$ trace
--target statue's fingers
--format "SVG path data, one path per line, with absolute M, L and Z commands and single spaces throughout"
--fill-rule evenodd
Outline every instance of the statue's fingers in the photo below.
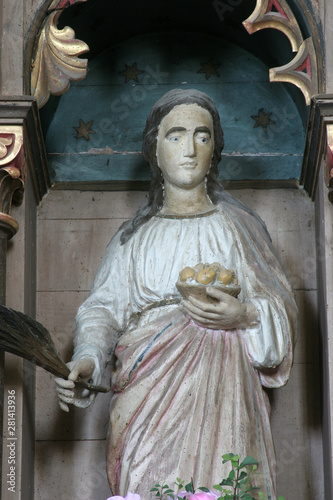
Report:
M 57 386 L 57 387 L 61 387 L 67 389 L 73 389 L 75 386 L 74 382 L 72 380 L 64 379 L 60 377 L 56 377 L 54 380 Z
M 73 404 L 74 402 L 74 395 L 70 395 L 70 396 L 59 393 L 58 394 L 58 399 L 64 403 L 69 404 Z
M 73 382 L 74 383 L 78 378 L 80 374 L 80 368 L 79 366 L 75 366 L 71 372 L 70 372 L 68 376 L 68 380 Z
M 62 410 L 66 412 L 69 412 L 69 408 L 67 404 L 66 404 L 60 400 L 58 400 L 59 405 Z
M 211 320 L 203 317 L 194 313 L 191 313 L 190 315 L 193 320 L 200 325 L 205 327 L 210 328 L 210 327 L 212 324 Z
M 219 291 L 212 287 L 207 287 L 207 295 L 217 299 L 217 302 L 213 303 L 214 302 L 204 302 L 200 300 L 193 296 L 190 296 L 189 299 L 190 302 L 198 307 L 203 311 L 210 312 L 218 314 L 224 313 L 226 309 L 230 304 L 230 300 L 237 300 L 223 292 Z
M 204 309 L 198 308 L 192 301 L 183 301 L 185 309 L 188 310 L 190 314 L 194 313 L 207 319 L 214 320 L 219 320 L 224 312 L 224 304 L 220 305 L 220 304 L 210 306 L 210 304 L 206 304 L 208 307 Z
M 198 311 L 212 312 L 216 312 L 216 308 L 217 304 L 213 304 L 201 301 L 201 300 L 193 296 L 189 296 L 189 298 L 186 302 L 187 304 L 191 304 L 192 306 L 196 307 Z
M 224 292 L 215 288 L 216 287 L 207 287 L 206 290 L 207 295 L 211 296 L 211 297 L 215 298 L 221 302 L 229 302 L 233 300 L 238 300 L 233 297 L 232 297 Z
M 74 390 L 72 389 L 66 389 L 58 387 L 57 390 L 58 395 L 59 395 L 60 398 L 60 394 L 61 395 L 65 397 L 72 398 L 74 397 Z
M 214 323 L 219 321 L 221 317 L 219 314 L 202 311 L 196 311 L 193 309 L 194 310 L 190 310 L 189 309 L 188 314 L 192 315 L 190 316 L 192 317 L 194 313 L 196 316 L 201 318 L 205 320 L 206 321 L 210 321 L 214 322 Z
M 69 369 L 71 370 L 68 376 L 68 380 L 76 381 L 79 376 L 83 378 L 84 379 L 90 379 L 92 375 L 95 368 L 95 363 L 93 358 L 87 357 L 88 358 L 84 358 L 74 361 L 74 362 L 73 366 Z
M 183 299 L 182 304 L 188 313 L 193 314 L 201 315 L 203 311 L 200 307 L 198 307 L 189 300 L 184 300 Z

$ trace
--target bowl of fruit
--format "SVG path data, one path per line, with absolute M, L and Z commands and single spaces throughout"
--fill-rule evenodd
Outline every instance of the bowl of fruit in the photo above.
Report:
M 238 279 L 234 270 L 228 269 L 216 262 L 208 264 L 199 263 L 193 267 L 188 266 L 181 270 L 179 274 L 179 279 L 176 283 L 176 287 L 184 299 L 188 299 L 191 295 L 205 302 L 214 303 L 218 300 L 207 294 L 207 287 L 212 287 L 236 298 L 240 294 L 241 288 L 238 284 Z

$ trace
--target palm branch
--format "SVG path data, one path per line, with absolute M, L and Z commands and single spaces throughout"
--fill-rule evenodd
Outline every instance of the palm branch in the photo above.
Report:
M 0 348 L 35 363 L 56 376 L 67 379 L 70 371 L 60 356 L 53 341 L 49 332 L 43 325 L 22 312 L 16 311 L 0 304 Z M 96 386 L 79 377 L 75 382 L 77 386 L 97 392 L 107 392 L 111 390 L 103 386 Z

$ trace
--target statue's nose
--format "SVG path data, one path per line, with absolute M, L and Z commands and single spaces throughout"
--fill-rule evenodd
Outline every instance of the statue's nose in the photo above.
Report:
M 188 134 L 188 135 L 186 138 L 185 144 L 184 147 L 184 156 L 188 157 L 192 157 L 196 155 L 194 140 L 192 134 Z

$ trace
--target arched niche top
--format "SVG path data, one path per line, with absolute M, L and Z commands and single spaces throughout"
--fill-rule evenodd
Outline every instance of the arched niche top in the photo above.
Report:
M 288 82 L 296 86 L 302 91 L 307 106 L 309 106 L 311 101 L 311 97 L 319 92 L 322 86 L 322 65 L 320 45 L 318 47 L 319 37 L 320 23 L 317 8 L 317 4 L 311 5 L 314 9 L 314 17 L 309 18 L 310 23 L 302 30 L 295 14 L 287 0 L 257 0 L 256 7 L 248 19 L 243 22 L 244 26 L 250 34 L 269 28 L 278 30 L 285 34 L 289 40 L 292 51 L 297 54 L 287 63 L 279 67 L 271 68 L 269 74 L 271 82 Z M 301 5 L 298 5 L 302 13 L 309 13 L 308 7 L 303 11 Z M 314 18 L 317 20 L 318 27 L 314 22 Z M 290 4 L 297 4 L 291 0 Z M 311 27 L 314 33 L 311 33 Z
M 149 170 L 141 155 L 142 133 L 147 115 L 154 102 L 172 87 L 196 88 L 209 94 L 218 106 L 225 137 L 225 145 L 220 175 L 221 180 L 228 182 L 293 180 L 296 184 L 300 174 L 305 135 L 302 121 L 295 104 L 283 84 L 270 85 L 268 78 L 267 66 L 249 52 L 231 42 L 207 35 L 190 33 L 157 33 L 149 35 L 142 35 L 118 44 L 91 60 L 87 79 L 72 84 L 70 90 L 60 98 L 54 98 L 41 110 L 49 165 L 53 183 L 92 183 L 100 182 L 137 188 L 149 181 Z
M 40 106 L 45 104 L 50 93 L 58 95 L 68 90 L 70 81 L 78 80 L 85 77 L 87 61 L 78 57 L 90 48 L 93 57 L 105 43 L 110 46 L 127 38 L 141 33 L 179 30 L 184 31 L 204 32 L 230 39 L 247 48 L 262 59 L 281 62 L 280 66 L 270 66 L 269 77 L 272 82 L 288 82 L 299 88 L 303 94 L 307 105 L 309 105 L 311 96 L 323 90 L 322 71 L 322 36 L 316 0 L 251 0 L 244 2 L 237 0 L 230 2 L 215 0 L 209 5 L 203 0 L 195 0 L 191 2 L 169 2 L 166 9 L 165 2 L 149 0 L 143 4 L 129 1 L 125 5 L 99 0 L 49 0 L 43 3 L 45 16 L 36 42 L 28 58 L 28 68 L 33 58 L 30 84 L 32 94 L 36 96 Z M 280 38 L 274 39 L 267 38 L 268 42 L 263 44 L 261 30 L 282 32 L 289 39 L 294 56 L 280 56 L 286 50 L 284 41 Z M 69 26 L 73 25 L 84 43 L 75 38 L 74 31 L 67 26 L 58 27 L 59 15 L 64 12 L 64 19 L 69 21 Z M 256 33 L 257 43 L 251 41 L 242 26 L 242 22 L 249 33 Z

